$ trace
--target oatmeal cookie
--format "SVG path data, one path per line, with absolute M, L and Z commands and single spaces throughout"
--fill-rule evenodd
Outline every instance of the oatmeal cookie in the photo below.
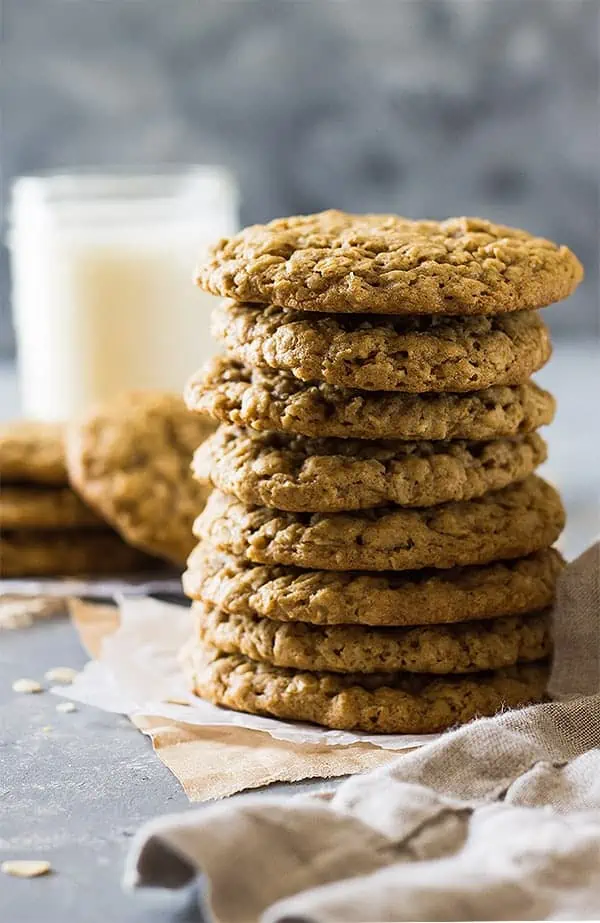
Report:
M 194 523 L 194 533 L 225 553 L 243 556 L 254 563 L 279 564 L 328 570 L 412 570 L 429 567 L 440 568 L 489 563 L 493 561 L 521 557 L 549 546 L 557 539 L 564 525 L 565 516 L 560 498 L 554 487 L 532 474 L 524 481 L 474 500 L 453 502 L 434 507 L 413 509 L 385 507 L 348 513 L 292 513 L 246 505 L 217 491 L 213 492 L 204 511 Z
M 30 485 L 5 485 L 0 491 L 0 523 L 3 529 L 51 529 L 92 527 L 101 528 L 105 527 L 103 520 L 92 510 L 68 487 L 58 487 Z
M 521 384 L 548 361 L 552 351 L 549 332 L 536 311 L 528 311 L 487 317 L 405 316 L 325 315 L 291 311 L 271 305 L 240 304 L 227 299 L 213 313 L 213 332 L 224 344 L 230 355 L 249 366 L 288 371 L 301 381 L 323 381 L 333 385 L 370 391 L 437 392 L 469 392 L 497 385 Z
M 547 548 L 525 557 L 478 566 L 465 566 L 442 570 L 429 569 L 399 572 L 346 572 L 303 569 L 289 566 L 252 564 L 240 556 L 228 555 L 215 549 L 208 541 L 201 541 L 188 560 L 188 568 L 183 577 L 184 590 L 190 598 L 203 601 L 234 615 L 268 618 L 281 622 L 300 621 L 322 626 L 352 624 L 396 627 L 400 626 L 450 624 L 524 614 L 551 606 L 555 598 L 556 582 L 565 563 L 555 549 Z
M 524 479 L 546 460 L 546 444 L 537 433 L 485 442 L 427 442 L 377 441 L 327 438 L 315 439 L 272 432 L 260 433 L 235 427 L 222 426 L 194 454 L 193 469 L 196 477 L 245 502 L 289 511 L 332 512 L 363 509 L 390 504 L 405 506 L 429 506 L 453 500 L 467 500 Z
M 207 501 L 208 489 L 193 478 L 190 467 L 193 452 L 214 427 L 206 418 L 189 413 L 179 396 L 160 392 L 134 392 L 125 394 L 93 410 L 81 421 L 70 426 L 67 435 L 67 454 L 70 479 L 85 501 L 94 508 L 132 545 L 179 565 L 183 564 L 194 545 L 191 529 L 194 519 Z
M 556 409 L 553 397 L 531 381 L 515 386 L 500 386 L 465 394 L 416 394 L 360 391 L 322 383 L 303 383 L 288 372 L 249 368 L 231 358 L 222 356 L 212 360 L 190 380 L 186 390 L 186 401 L 190 410 L 208 414 L 220 421 L 248 427 L 261 431 L 279 431 L 309 436 L 369 439 L 436 440 L 460 439 L 481 441 L 531 432 L 552 421 Z
M 117 533 L 95 529 L 72 529 L 63 531 L 41 530 L 3 531 L 0 541 L 0 577 L 104 575 L 129 574 L 161 568 L 161 562 L 126 544 Z
M 541 307 L 570 296 L 583 277 L 582 265 L 569 249 L 519 229 L 494 224 L 481 218 L 457 217 L 442 221 L 414 220 L 388 214 L 357 215 L 331 210 L 315 214 L 277 219 L 265 225 L 254 225 L 229 238 L 221 239 L 212 249 L 196 274 L 199 285 L 208 291 L 240 301 L 267 303 L 298 310 L 350 313 L 405 314 L 494 314 Z
M 378 628 L 355 625 L 317 626 L 301 622 L 282 622 L 242 615 L 233 615 L 201 603 L 195 603 L 197 636 L 200 640 L 226 653 L 243 655 L 253 660 L 291 669 L 345 673 L 411 672 L 440 674 L 469 673 L 511 666 L 519 662 L 532 662 L 548 656 L 551 650 L 550 621 L 548 612 L 452 625 L 404 628 Z
M 479 716 L 490 716 L 504 708 L 516 708 L 543 700 L 548 677 L 548 664 L 544 661 L 464 676 L 436 676 L 404 673 L 352 674 L 299 671 L 262 664 L 240 655 L 225 654 L 212 647 L 196 643 L 186 651 L 185 669 L 192 691 L 216 704 L 236 710 L 288 720 L 306 721 L 341 730 L 357 730 L 375 733 L 432 733 L 465 723 Z

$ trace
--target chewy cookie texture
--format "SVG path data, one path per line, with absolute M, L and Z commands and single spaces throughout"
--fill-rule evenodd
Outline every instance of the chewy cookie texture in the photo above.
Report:
M 498 386 L 475 392 L 414 394 L 394 392 L 371 392 L 345 388 L 320 382 L 302 383 L 288 372 L 249 368 L 228 357 L 216 357 L 190 380 L 186 389 L 186 401 L 190 410 L 207 413 L 218 420 L 262 431 L 288 432 L 313 437 L 332 437 L 366 439 L 433 440 L 485 440 L 531 432 L 553 420 L 555 409 L 554 397 L 531 381 L 515 386 Z
M 305 314 L 275 307 L 226 301 L 214 311 L 213 330 L 232 356 L 251 367 L 288 371 L 302 381 L 320 380 L 335 385 L 372 391 L 449 392 L 475 391 L 495 385 L 521 384 L 550 358 L 551 351 L 549 332 L 536 311 L 524 311 L 503 316 L 473 317 L 416 316 L 410 317 Z
M 345 674 L 284 669 L 237 655 L 229 655 L 205 644 L 197 644 L 188 649 L 185 667 L 191 688 L 198 694 L 219 705 L 224 705 L 236 710 L 268 715 L 282 719 L 314 722 L 332 728 L 382 733 L 428 733 L 437 732 L 480 716 L 491 715 L 503 708 L 519 707 L 540 701 L 543 697 L 548 675 L 547 663 L 520 664 L 500 670 L 471 674 L 467 676 L 397 673 L 387 674 Z
M 338 439 L 312 439 L 272 432 L 260 433 L 235 427 L 223 426 L 196 451 L 193 464 L 194 473 L 201 480 L 210 481 L 221 490 L 247 503 L 291 511 L 330 512 L 364 509 L 389 504 L 404 506 L 431 506 L 451 500 L 471 499 L 524 479 L 546 459 L 546 445 L 538 433 L 486 442 L 444 441 L 415 442 Z
M 69 485 L 65 456 L 63 427 L 48 424 L 17 422 L 4 425 L 0 430 L 0 520 L 2 527 L 0 542 L 0 576 L 7 577 L 83 575 L 132 573 L 157 568 L 156 560 L 127 545 L 90 506 L 86 505 Z
M 205 541 L 199 544 L 190 557 L 183 579 L 187 595 L 194 600 L 202 600 L 228 613 L 319 625 L 342 625 L 353 624 L 390 627 L 460 623 L 539 611 L 552 604 L 557 580 L 564 563 L 556 550 L 548 548 L 523 558 L 494 562 L 488 565 L 398 572 L 354 572 L 315 570 L 273 565 L 255 565 L 241 557 L 227 555 Z
M 355 625 L 319 627 L 301 622 L 281 622 L 241 615 L 233 615 L 197 603 L 195 609 L 199 639 L 227 653 L 241 654 L 255 660 L 287 668 L 345 673 L 420 672 L 439 674 L 468 673 L 514 665 L 518 662 L 532 662 L 547 656 L 550 651 L 549 618 L 547 612 L 453 625 L 404 628 L 367 628 Z
M 564 525 L 564 513 L 558 492 L 533 474 L 525 481 L 473 500 L 417 509 L 383 507 L 372 510 L 330 514 L 298 514 L 245 505 L 217 491 L 212 494 L 206 508 L 194 525 L 195 534 L 225 553 L 239 555 L 254 563 L 281 564 L 329 570 L 412 570 L 425 567 L 444 568 L 477 564 L 526 555 L 552 544 L 558 537 Z
M 255 225 L 217 243 L 198 271 L 198 281 L 206 290 L 242 301 L 253 301 L 301 310 L 349 313 L 450 315 L 491 314 L 542 307 L 571 295 L 584 274 L 580 263 L 569 249 L 523 231 L 476 218 L 453 218 L 443 221 L 415 221 L 393 215 L 354 215 L 332 210 L 319 214 L 279 219 L 264 225 Z
M 208 700 L 234 709 L 339 728 L 386 733 L 426 733 L 543 699 L 551 644 L 549 612 L 563 561 L 552 547 L 564 524 L 564 511 L 556 490 L 533 473 L 546 460 L 546 446 L 537 429 L 553 421 L 554 399 L 529 378 L 551 357 L 550 335 L 537 310 L 570 294 L 582 278 L 582 267 L 567 247 L 474 217 L 420 222 L 389 215 L 353 215 L 333 211 L 258 224 L 216 244 L 197 272 L 200 286 L 227 299 L 214 311 L 213 330 L 227 351 L 191 378 L 185 393 L 188 409 L 209 414 L 222 425 L 194 454 L 193 471 L 199 482 L 217 487 L 193 529 L 200 541 L 190 557 L 182 582 L 193 603 L 196 629 L 184 653 L 189 686 Z
M 59 424 L 54 424 L 20 421 L 14 421 L 0 426 L 0 473 L 4 484 L 29 484 L 63 486 L 68 483 L 63 442 L 63 429 Z

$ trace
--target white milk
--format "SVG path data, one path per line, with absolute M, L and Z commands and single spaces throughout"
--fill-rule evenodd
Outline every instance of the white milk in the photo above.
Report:
M 232 179 L 222 170 L 208 167 L 148 176 L 62 176 L 20 179 L 15 186 L 10 240 L 13 277 L 13 309 L 17 343 L 21 399 L 24 415 L 41 420 L 66 420 L 82 412 L 94 402 L 131 388 L 156 388 L 181 392 L 188 377 L 217 349 L 210 336 L 210 310 L 216 300 L 193 285 L 194 268 L 207 245 L 237 229 L 237 201 Z

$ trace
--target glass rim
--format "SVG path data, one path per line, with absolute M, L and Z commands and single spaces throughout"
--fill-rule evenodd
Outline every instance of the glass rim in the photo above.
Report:
M 216 201 L 228 202 L 237 208 L 238 200 L 238 187 L 235 175 L 228 167 L 215 164 L 162 164 L 141 166 L 87 167 L 56 169 L 18 176 L 13 180 L 7 217 L 10 224 L 14 225 L 25 210 L 50 208 L 57 218 L 82 220 L 92 212 L 98 217 L 111 212 L 127 210 L 132 219 L 136 213 L 150 214 L 171 209 L 179 201 L 204 201 L 207 206 Z
M 234 173 L 230 168 L 222 164 L 203 162 L 158 162 L 154 164 L 90 164 L 74 166 L 68 165 L 38 170 L 17 175 L 12 181 L 12 187 L 22 182 L 37 181 L 54 181 L 66 178 L 79 180 L 140 179 L 164 178 L 197 174 L 219 176 L 223 178 L 233 179 Z

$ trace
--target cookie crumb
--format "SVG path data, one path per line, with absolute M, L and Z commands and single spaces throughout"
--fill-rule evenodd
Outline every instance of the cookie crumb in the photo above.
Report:
M 49 669 L 44 675 L 46 679 L 51 682 L 67 685 L 72 683 L 78 674 L 78 671 L 73 668 L 67 667 L 57 667 Z
M 59 703 L 56 707 L 56 711 L 62 713 L 71 713 L 77 711 L 76 707 L 74 703 L 69 701 Z
M 12 688 L 14 692 L 26 694 L 33 694 L 42 692 L 43 688 L 40 683 L 35 680 L 28 678 L 21 678 L 12 683 Z
M 36 619 L 55 615 L 63 610 L 63 602 L 60 598 L 44 597 L 34 599 L 27 597 L 8 597 L 0 602 L 0 630 L 12 630 L 29 627 L 33 624 Z
M 0 870 L 5 874 L 20 878 L 32 878 L 42 876 L 48 874 L 51 870 L 51 864 L 45 860 L 7 860 L 0 865 Z

